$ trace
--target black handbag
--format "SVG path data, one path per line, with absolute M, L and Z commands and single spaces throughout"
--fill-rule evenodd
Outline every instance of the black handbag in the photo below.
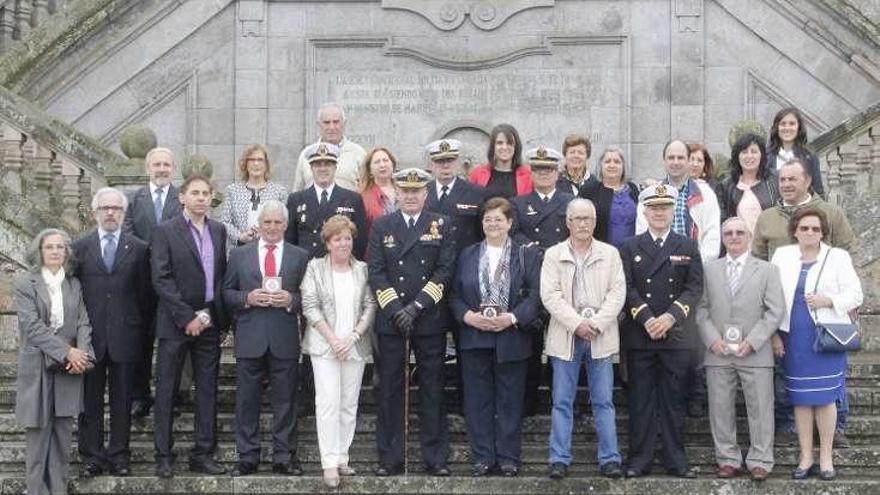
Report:
M 831 353 L 852 352 L 859 351 L 861 347 L 860 331 L 858 323 L 852 321 L 849 323 L 821 323 L 816 316 L 816 336 L 813 345 L 813 350 L 818 353 Z M 815 293 L 818 287 L 818 283 L 824 269 L 825 263 L 831 251 L 826 254 L 820 269 L 813 292 Z

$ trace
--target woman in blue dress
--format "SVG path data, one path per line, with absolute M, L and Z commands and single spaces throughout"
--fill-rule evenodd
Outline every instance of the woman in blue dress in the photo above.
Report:
M 772 260 L 779 268 L 786 300 L 787 313 L 781 325 L 786 388 L 793 406 L 800 451 L 799 464 L 792 474 L 793 479 L 804 479 L 813 474 L 824 480 L 833 480 L 835 476 L 832 460 L 832 446 L 837 414 L 835 400 L 843 393 L 846 374 L 846 353 L 819 353 L 813 349 L 818 323 L 850 323 L 849 313 L 860 305 L 863 297 L 860 283 L 848 253 L 840 248 L 832 248 L 820 241 L 828 235 L 828 224 L 824 213 L 818 209 L 802 208 L 792 216 L 788 226 L 790 235 L 797 240 L 797 244 L 777 248 Z M 818 470 L 813 461 L 813 424 L 819 431 L 820 444 Z

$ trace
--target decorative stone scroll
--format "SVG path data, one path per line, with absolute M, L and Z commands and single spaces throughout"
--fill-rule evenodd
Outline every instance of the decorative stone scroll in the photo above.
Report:
M 393 9 L 409 11 L 420 15 L 429 21 L 437 28 L 444 31 L 449 31 L 457 29 L 468 19 L 479 29 L 489 31 L 496 29 L 502 25 L 506 20 L 522 11 L 534 8 L 555 6 L 555 0 L 487 0 L 466 2 L 445 0 L 382 0 L 382 9 Z

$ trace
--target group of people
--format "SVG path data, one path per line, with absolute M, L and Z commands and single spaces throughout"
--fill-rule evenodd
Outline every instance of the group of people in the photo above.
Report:
M 343 108 L 327 103 L 317 113 L 321 139 L 301 151 L 292 190 L 273 180 L 268 150 L 263 145 L 246 146 L 239 161 L 240 180 L 228 185 L 219 222 L 208 216 L 214 191 L 210 180 L 195 173 L 174 186 L 175 160 L 171 150 L 156 147 L 145 158 L 150 183 L 127 196 L 115 188 L 98 189 L 91 204 L 97 227 L 76 241 L 58 229 L 42 230 L 29 249 L 32 270 L 14 281 L 21 337 L 15 418 L 26 429 L 28 494 L 65 493 L 74 419 L 84 477 L 131 474 L 129 440 L 132 417 L 153 415 L 157 477 L 173 477 L 173 424 L 186 367 L 191 366 L 195 407 L 189 470 L 216 475 L 227 471 L 215 458 L 218 373 L 223 335 L 231 327 L 236 365 L 235 439 L 238 455 L 233 476 L 255 474 L 261 461 L 260 401 L 266 382 L 272 415 L 271 470 L 277 474 L 298 475 L 297 404 L 313 399 L 323 480 L 331 488 L 353 473 L 348 452 L 355 433 L 359 395 L 366 362 L 372 361 L 377 408 L 378 477 L 401 474 L 407 466 L 408 392 L 413 375 L 417 383 L 422 467 L 433 476 L 449 476 L 444 374 L 448 332 L 454 337 L 464 418 L 471 447 L 472 476 L 519 474 L 523 417 L 536 412 L 539 385 L 549 371 L 552 402 L 548 476 L 564 479 L 572 462 L 571 446 L 579 376 L 586 369 L 601 475 L 636 477 L 650 474 L 659 440 L 661 465 L 672 476 L 694 477 L 684 449 L 685 415 L 706 393 L 720 479 L 735 476 L 745 466 L 754 480 L 765 480 L 773 469 L 774 421 L 777 440 L 796 431 L 801 453 L 793 478 L 833 479 L 832 444 L 841 437 L 846 418 L 846 355 L 817 352 L 813 346 L 817 323 L 847 322 L 863 298 L 848 252 L 855 237 L 841 209 L 823 200 L 817 162 L 805 147 L 803 122 L 797 109 L 784 109 L 774 121 L 768 149 L 761 138 L 748 134 L 734 144 L 729 176 L 717 184 L 707 149 L 672 139 L 663 149 L 664 178 L 641 186 L 629 180 L 624 152 L 614 147 L 603 151 L 590 172 L 591 142 L 579 134 L 565 137 L 561 152 L 542 146 L 524 152 L 517 129 L 504 123 L 491 130 L 487 162 L 460 176 L 462 143 L 445 138 L 426 145 L 428 167 L 401 168 L 389 147 L 365 150 L 345 137 Z M 628 390 L 629 446 L 625 463 L 618 447 L 613 390 L 616 364 Z M 736 441 L 735 398 L 738 385 L 745 395 L 751 446 L 744 460 Z M 104 444 L 104 390 L 109 391 L 110 441 Z M 819 429 L 819 461 L 813 459 L 813 426 Z M 410 373 L 410 353 L 415 355 L 418 373 Z

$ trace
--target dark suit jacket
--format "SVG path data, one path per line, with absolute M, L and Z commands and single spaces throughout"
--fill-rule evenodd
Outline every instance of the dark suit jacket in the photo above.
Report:
M 649 231 L 623 241 L 620 252 L 627 284 L 627 296 L 624 308 L 626 320 L 622 334 L 623 341 L 628 349 L 688 349 L 697 344 L 694 317 L 703 291 L 703 268 L 698 245 L 695 241 L 670 231 L 662 248 L 657 248 Z M 651 340 L 644 328 L 644 324 L 652 317 L 659 316 L 668 311 L 677 321 L 667 334 L 667 338 L 657 341 Z
M 134 235 L 149 245 L 152 239 L 152 233 L 157 224 L 181 214 L 182 209 L 179 199 L 179 190 L 174 185 L 170 185 L 164 201 L 162 217 L 158 223 L 155 217 L 154 202 L 150 192 L 150 187 L 147 185 L 137 190 L 128 197 L 129 203 L 123 225 L 123 231 Z
M 366 223 L 366 217 L 363 202 L 359 194 L 353 191 L 341 187 L 336 184 L 325 206 L 319 208 L 319 202 L 316 190 L 314 185 L 303 190 L 292 193 L 288 196 L 287 206 L 289 214 L 288 228 L 285 234 L 285 241 L 302 248 L 309 252 L 309 259 L 320 257 L 326 254 L 326 247 L 320 235 L 323 225 L 328 218 L 337 214 L 342 214 L 353 221 L 358 230 L 354 240 L 353 253 L 357 259 L 363 259 L 367 243 L 365 227 Z
M 223 329 L 226 323 L 222 292 L 222 286 L 226 265 L 226 229 L 221 223 L 210 219 L 206 219 L 211 234 L 214 251 L 214 295 L 213 304 L 208 305 L 205 300 L 205 276 L 196 245 L 186 219 L 183 215 L 179 215 L 163 223 L 154 228 L 151 249 L 151 261 L 152 283 L 159 300 L 156 318 L 156 334 L 158 338 L 181 339 L 186 338 L 184 327 L 196 317 L 195 312 L 210 306 L 213 326 L 204 332 L 209 333 L 217 332 Z
M 446 290 L 454 271 L 455 255 L 455 242 L 452 236 L 449 219 L 436 213 L 423 210 L 413 228 L 408 228 L 400 211 L 380 217 L 372 226 L 369 242 L 369 282 L 380 308 L 376 318 L 375 333 L 397 334 L 391 321 L 392 316 L 412 301 L 418 301 L 424 308 L 416 323 L 415 335 L 425 335 L 443 333 L 448 329 L 446 302 Z
M 152 318 L 149 312 L 152 306 L 149 302 L 151 292 L 149 277 L 149 256 L 147 244 L 131 234 L 121 233 L 118 242 L 117 253 L 112 270 L 108 273 L 103 260 L 98 230 L 94 230 L 74 243 L 72 247 L 78 263 L 76 275 L 82 285 L 83 297 L 92 327 L 92 342 L 96 359 L 101 361 L 107 353 L 113 362 L 141 362 L 148 324 Z
M 465 248 L 482 240 L 484 236 L 481 223 L 481 216 L 482 206 L 485 200 L 485 189 L 474 185 L 460 178 L 456 178 L 452 189 L 441 204 L 437 196 L 440 185 L 435 181 L 431 181 L 428 185 L 428 194 L 425 209 L 444 215 L 452 220 L 452 231 L 456 241 L 456 248 L 459 253 Z
M 516 242 L 512 242 L 509 262 L 511 279 L 509 297 L 509 311 L 515 315 L 518 324 L 498 333 L 481 331 L 464 323 L 464 314 L 470 310 L 478 312 L 482 301 L 479 284 L 479 259 L 481 243 L 467 247 L 459 256 L 455 276 L 452 283 L 449 305 L 453 314 L 459 325 L 459 345 L 462 350 L 495 348 L 497 362 L 506 362 L 527 359 L 532 353 L 531 345 L 532 337 L 526 330 L 530 323 L 538 316 L 541 307 L 539 286 L 541 265 L 540 257 L 536 249 L 521 247 Z M 527 297 L 521 297 L 521 289 L 527 289 Z M 520 252 L 523 258 L 520 262 Z
M 247 296 L 251 291 L 262 287 L 263 278 L 259 264 L 258 241 L 242 246 L 235 248 L 231 251 L 223 284 L 223 293 L 224 303 L 235 319 L 234 353 L 236 358 L 260 358 L 269 350 L 274 357 L 281 359 L 298 359 L 300 352 L 300 334 L 297 316 L 301 308 L 300 286 L 305 273 L 308 261 L 308 252 L 289 243 L 284 243 L 283 252 L 278 274 L 282 279 L 282 288 L 293 295 L 291 307 L 284 308 L 246 307 Z
M 568 238 L 568 230 L 565 215 L 568 203 L 575 197 L 571 194 L 557 189 L 548 204 L 543 202 L 537 192 L 515 197 L 511 199 L 514 209 L 514 223 L 511 234 L 518 242 L 524 244 L 537 243 L 542 251 L 559 243 Z

